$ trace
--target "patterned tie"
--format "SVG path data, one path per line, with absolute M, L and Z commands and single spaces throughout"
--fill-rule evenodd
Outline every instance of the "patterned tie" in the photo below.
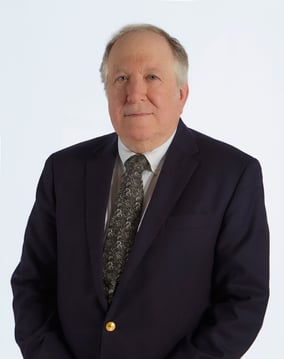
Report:
M 106 237 L 103 258 L 104 267 L 103 271 L 104 279 L 104 289 L 108 302 L 111 303 L 115 290 L 133 244 L 134 240 L 141 217 L 142 212 L 144 195 L 142 177 L 143 170 L 150 170 L 150 166 L 144 155 L 138 154 L 129 158 L 125 163 L 125 172 L 123 175 L 121 184 L 118 193 L 113 211 L 106 233 Z

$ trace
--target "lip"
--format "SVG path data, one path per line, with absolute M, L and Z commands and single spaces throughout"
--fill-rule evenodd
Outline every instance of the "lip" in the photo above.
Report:
M 150 112 L 136 112 L 132 113 L 127 113 L 123 116 L 128 117 L 142 117 L 152 115 L 152 113 Z

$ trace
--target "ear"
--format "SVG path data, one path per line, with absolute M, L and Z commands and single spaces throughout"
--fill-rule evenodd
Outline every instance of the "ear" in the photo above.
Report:
M 188 97 L 189 93 L 189 87 L 187 83 L 184 84 L 179 87 L 179 98 L 181 102 L 181 105 L 184 106 Z

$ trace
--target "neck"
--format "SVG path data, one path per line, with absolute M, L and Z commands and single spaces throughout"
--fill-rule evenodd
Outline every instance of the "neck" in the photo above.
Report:
M 121 141 L 126 148 L 132 152 L 139 154 L 144 154 L 148 152 L 150 152 L 158 148 L 164 144 L 169 140 L 172 139 L 176 131 L 176 130 L 166 138 L 160 141 L 128 141 L 123 138 L 120 138 Z

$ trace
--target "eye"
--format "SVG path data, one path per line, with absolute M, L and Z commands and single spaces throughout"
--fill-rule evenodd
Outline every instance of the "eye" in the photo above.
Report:
M 157 77 L 159 76 L 157 76 L 153 74 L 149 74 L 147 77 L 148 79 L 152 81 L 160 79 Z
M 123 82 L 127 80 L 127 76 L 123 75 L 119 76 L 118 76 L 116 80 L 119 82 Z

